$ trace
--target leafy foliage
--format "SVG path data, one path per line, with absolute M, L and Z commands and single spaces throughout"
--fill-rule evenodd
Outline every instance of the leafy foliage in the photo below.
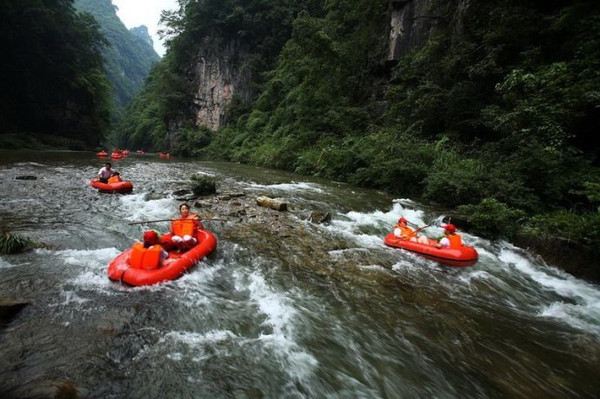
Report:
M 529 220 L 525 227 L 525 231 L 531 235 L 545 237 L 557 237 L 571 241 L 590 245 L 597 250 L 597 244 L 600 240 L 600 214 L 586 213 L 582 214 L 565 210 L 562 210 L 543 215 L 536 215 Z
M 473 227 L 471 232 L 484 236 L 492 238 L 506 237 L 511 238 L 516 234 L 520 227 L 520 223 L 525 219 L 525 212 L 513 209 L 507 205 L 493 198 L 485 198 L 475 205 L 463 205 L 458 207 L 459 211 L 467 215 L 467 220 Z
M 105 78 L 102 62 L 101 50 L 106 44 L 105 38 L 100 34 L 98 24 L 90 15 L 76 13 L 70 0 L 7 0 L 0 3 L 0 13 L 3 17 L 3 22 L 0 26 L 0 46 L 3 50 L 4 57 L 0 67 L 2 86 L 0 93 L 0 133 L 16 133 L 27 132 L 45 135 L 59 135 L 82 142 L 88 147 L 95 146 L 101 138 L 109 122 L 109 87 Z

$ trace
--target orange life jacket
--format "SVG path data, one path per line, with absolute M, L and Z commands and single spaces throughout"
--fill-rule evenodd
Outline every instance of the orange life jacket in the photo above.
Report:
M 401 236 L 406 236 L 404 237 L 409 238 L 414 235 L 414 231 L 409 227 L 404 226 L 406 227 L 401 226 L 398 224 L 399 225 L 395 225 L 394 228 L 397 228 L 401 230 Z
M 117 183 L 121 181 L 120 177 L 118 176 L 113 176 L 109 178 L 107 182 L 109 183 L 107 184 Z
M 172 234 L 182 237 L 186 235 L 194 236 L 197 228 L 199 226 L 199 222 L 195 219 L 190 219 L 190 217 L 195 216 L 191 214 L 188 218 L 184 220 L 180 219 L 174 220 L 172 223 Z
M 133 243 L 132 250 L 130 260 L 129 262 L 131 267 L 134 268 L 149 270 L 157 269 L 159 266 L 161 261 L 162 247 L 159 245 L 155 245 L 149 248 L 144 248 L 143 243 L 139 242 Z
M 462 245 L 462 239 L 460 235 L 456 234 L 450 234 L 446 237 L 449 239 L 450 243 L 450 248 L 460 248 Z

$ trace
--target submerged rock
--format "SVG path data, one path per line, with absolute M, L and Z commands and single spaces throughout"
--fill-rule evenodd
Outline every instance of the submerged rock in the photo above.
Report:
M 317 224 L 328 223 L 331 221 L 331 215 L 329 212 L 317 211 L 312 211 L 309 216 L 308 219 L 310 221 Z
M 24 308 L 30 304 L 24 301 L 12 299 L 13 298 L 0 298 L 0 328 L 4 327 L 10 323 L 20 312 Z

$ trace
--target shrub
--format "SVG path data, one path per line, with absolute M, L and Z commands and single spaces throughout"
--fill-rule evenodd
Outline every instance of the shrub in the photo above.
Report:
M 476 205 L 463 205 L 458 207 L 458 211 L 467 215 L 467 221 L 473 226 L 472 232 L 481 236 L 493 239 L 503 236 L 510 238 L 514 236 L 519 229 L 520 223 L 525 216 L 524 212 L 520 210 L 512 209 L 507 205 L 493 198 L 485 198 Z
M 527 234 L 548 238 L 549 237 L 559 237 L 567 240 L 590 245 L 596 245 L 600 240 L 600 214 L 596 213 L 581 214 L 564 210 L 536 216 L 531 218 L 524 227 Z
M 451 150 L 443 150 L 438 154 L 431 171 L 425 180 L 424 198 L 442 203 L 451 206 L 455 206 L 463 204 L 477 203 L 482 197 L 482 193 L 486 193 L 486 188 L 489 184 L 489 178 L 490 170 L 481 162 L 475 159 L 470 158 L 466 158 Z

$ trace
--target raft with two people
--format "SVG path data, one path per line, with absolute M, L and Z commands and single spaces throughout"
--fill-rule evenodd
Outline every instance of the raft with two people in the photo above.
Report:
M 394 232 L 387 234 L 384 239 L 385 245 L 396 248 L 399 248 L 413 252 L 423 257 L 440 263 L 446 265 L 456 267 L 465 267 L 474 265 L 478 260 L 478 253 L 475 248 L 464 244 L 460 235 L 456 234 L 456 230 L 455 226 L 451 224 L 443 225 L 447 246 L 441 246 L 440 244 L 444 239 L 440 241 L 434 240 L 425 236 L 417 236 L 418 231 L 429 226 L 424 226 L 415 232 L 404 235 L 398 232 L 398 229 Z M 407 221 L 403 218 L 399 218 L 399 224 L 402 220 Z
M 197 216 L 189 213 L 189 208 L 188 204 L 182 204 L 180 208 L 181 218 L 171 220 L 171 232 L 160 236 L 154 230 L 144 232 L 143 242 L 136 242 L 131 247 L 120 254 L 110 263 L 107 272 L 109 279 L 122 282 L 132 286 L 145 286 L 173 280 L 178 278 L 202 259 L 214 251 L 217 246 L 217 240 L 212 233 L 204 229 Z M 135 222 L 129 224 L 139 224 L 148 222 Z
M 197 244 L 185 252 L 181 252 L 175 248 L 168 251 L 166 257 L 161 260 L 161 247 L 157 245 L 146 249 L 141 242 L 134 243 L 132 247 L 118 255 L 110 264 L 107 271 L 109 279 L 116 281 L 120 281 L 132 286 L 145 286 L 173 280 L 182 275 L 199 261 L 216 249 L 217 241 L 214 235 L 206 230 L 198 230 L 195 236 Z
M 90 181 L 90 186 L 96 188 L 99 192 L 104 193 L 120 193 L 124 194 L 129 193 L 133 190 L 133 186 L 132 182 L 115 179 L 111 180 L 112 178 L 109 179 L 107 183 L 102 183 L 99 179 L 95 178 Z

